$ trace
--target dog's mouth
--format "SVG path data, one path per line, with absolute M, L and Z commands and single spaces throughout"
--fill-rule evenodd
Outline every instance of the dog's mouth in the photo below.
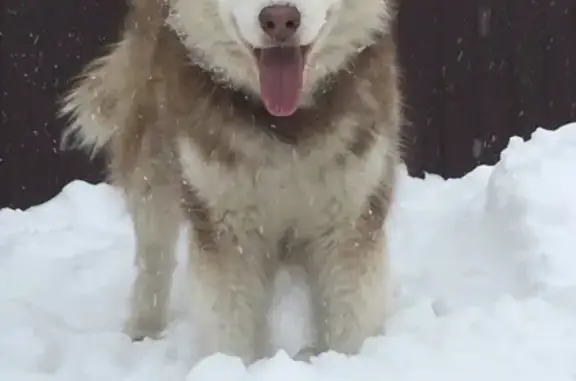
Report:
M 258 72 L 260 88 L 260 95 L 265 106 L 269 113 L 275 116 L 290 116 L 297 110 L 300 100 L 302 92 L 304 80 L 304 73 L 307 61 L 307 57 L 310 50 L 310 45 L 305 46 L 277 46 L 262 48 L 253 48 L 252 51 L 256 61 Z

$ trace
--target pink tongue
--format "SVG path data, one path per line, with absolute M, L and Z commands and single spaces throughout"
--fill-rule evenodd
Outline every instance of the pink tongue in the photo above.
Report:
M 298 104 L 303 81 L 304 61 L 300 47 L 274 47 L 263 49 L 259 52 L 258 59 L 259 76 L 261 96 L 264 103 L 268 111 L 275 116 L 288 116 L 292 114 L 296 111 Z

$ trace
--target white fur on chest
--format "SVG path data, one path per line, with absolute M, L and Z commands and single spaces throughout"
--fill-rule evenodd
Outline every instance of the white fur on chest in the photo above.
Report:
M 301 229 L 313 228 L 330 222 L 335 219 L 355 219 L 361 212 L 367 198 L 374 190 L 384 173 L 387 142 L 380 138 L 368 154 L 362 159 L 351 156 L 345 165 L 336 163 L 335 154 L 343 152 L 344 143 L 338 144 L 338 139 L 333 140 L 329 137 L 325 142 L 304 155 L 278 142 L 278 148 L 269 159 L 267 165 L 259 165 L 258 161 L 240 162 L 236 167 L 230 168 L 218 162 L 206 162 L 194 143 L 187 138 L 180 138 L 178 143 L 180 159 L 186 179 L 198 190 L 199 194 L 208 204 L 215 219 L 219 220 L 226 216 L 233 215 L 236 227 L 244 230 L 257 229 L 262 233 L 277 238 L 289 227 L 297 227 Z M 260 151 L 264 156 L 266 151 Z

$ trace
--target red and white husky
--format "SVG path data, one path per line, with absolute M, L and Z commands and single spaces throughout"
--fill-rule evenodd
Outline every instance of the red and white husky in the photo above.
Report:
M 332 350 L 355 354 L 366 338 L 381 332 L 385 321 L 389 278 L 384 226 L 395 187 L 395 169 L 400 159 L 399 144 L 401 109 L 397 78 L 396 48 L 390 32 L 392 0 L 132 0 L 122 39 L 107 55 L 92 62 L 66 99 L 64 110 L 72 119 L 66 135 L 75 136 L 82 147 L 107 150 L 111 181 L 125 190 L 136 232 L 138 273 L 126 332 L 134 339 L 159 336 L 166 326 L 176 239 L 182 222 L 191 223 L 189 275 L 196 283 L 189 291 L 199 303 L 195 307 L 201 336 L 198 344 L 204 356 L 219 352 L 239 356 L 247 363 L 271 354 L 266 317 L 271 300 L 272 282 L 279 266 L 289 261 L 305 268 L 312 297 L 317 336 L 312 353 Z

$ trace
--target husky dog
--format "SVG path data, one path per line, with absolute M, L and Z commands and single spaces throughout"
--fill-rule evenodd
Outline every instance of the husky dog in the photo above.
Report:
M 159 337 L 167 325 L 167 313 L 175 259 L 175 245 L 181 223 L 190 223 L 190 279 L 197 283 L 189 290 L 195 301 L 201 356 L 218 352 L 238 356 L 248 364 L 271 354 L 267 324 L 274 276 L 283 262 L 304 266 L 310 289 L 317 336 L 310 355 L 330 350 L 351 354 L 357 353 L 366 338 L 383 332 L 388 300 L 388 262 L 384 226 L 395 187 L 395 169 L 401 158 L 399 143 L 401 108 L 395 45 L 391 32 L 393 5 L 391 0 L 132 0 L 121 40 L 106 55 L 91 62 L 65 98 L 62 114 L 71 118 L 63 139 L 73 138 L 81 147 L 108 153 L 110 180 L 124 190 L 134 224 L 137 244 L 137 273 L 126 331 L 134 340 Z

